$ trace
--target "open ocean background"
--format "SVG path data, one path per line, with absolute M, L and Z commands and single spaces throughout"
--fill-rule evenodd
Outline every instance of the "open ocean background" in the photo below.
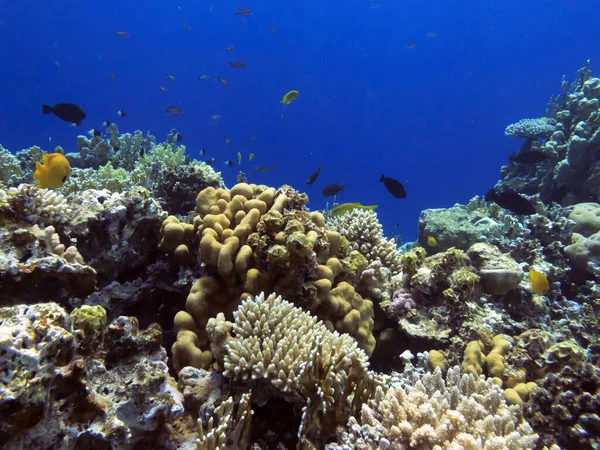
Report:
M 425 208 L 448 207 L 484 193 L 498 181 L 500 168 L 521 143 L 504 135 L 505 126 L 524 117 L 542 117 L 551 94 L 558 94 L 563 73 L 572 81 L 575 71 L 590 57 L 596 73 L 600 38 L 598 2 L 539 0 L 451 1 L 302 1 L 248 0 L 231 2 L 106 0 L 102 2 L 64 0 L 3 2 L 0 9 L 0 94 L 0 144 L 14 152 L 37 144 L 49 153 L 58 144 L 67 152 L 76 151 L 76 136 L 100 125 L 106 119 L 117 123 L 120 133 L 149 130 L 161 143 L 172 127 L 182 134 L 190 156 L 198 159 L 201 146 L 208 150 L 206 157 L 214 157 L 228 187 L 234 184 L 240 168 L 251 182 L 278 186 L 285 183 L 309 193 L 311 210 L 324 208 L 326 200 L 320 192 L 329 183 L 347 184 L 337 201 L 375 204 L 386 234 L 400 234 L 404 241 L 416 239 L 418 214 Z M 41 104 L 72 102 L 81 106 L 88 115 L 79 129 L 41 112 Z M 409 197 L 395 200 L 378 181 L 381 173 L 402 181 Z M 285 107 L 279 101 L 292 88 L 301 92 L 296 101 Z M 304 180 L 319 166 L 324 167 L 315 185 L 306 186 Z M 163 108 L 179 105 L 186 113 L 178 117 L 163 114 Z M 238 150 L 244 155 L 242 166 L 225 167 L 223 160 L 236 160 Z M 251 173 L 256 165 L 275 165 L 278 172 Z M 241 60 L 248 65 L 243 71 L 229 68 L 228 61 Z M 242 6 L 254 11 L 251 17 L 235 16 L 235 11 Z M 230 80 L 230 88 L 215 81 L 216 75 Z M 121 39 L 112 32 L 125 29 L 131 35 Z M 115 113 L 120 108 L 128 114 L 120 120 Z M 223 144 L 223 132 L 231 138 L 231 145 Z M 426 34 L 436 29 L 440 34 L 433 39 Z M 417 44 L 413 50 L 404 49 L 411 40 Z M 164 77 L 165 72 L 176 76 L 175 82 Z M 247 158 L 251 151 L 257 156 L 251 164 Z M 223 116 L 218 122 L 211 119 L 213 113 Z M 224 51 L 229 45 L 235 45 L 232 54 Z M 196 81 L 204 73 L 210 80 Z

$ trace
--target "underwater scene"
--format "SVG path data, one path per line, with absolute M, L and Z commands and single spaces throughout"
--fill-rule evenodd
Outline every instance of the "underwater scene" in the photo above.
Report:
M 0 105 L 0 449 L 323 450 L 600 450 L 600 156 L 600 16 L 595 2 L 429 0 L 267 1 L 109 0 L 101 3 L 25 0 L 0 7 Z

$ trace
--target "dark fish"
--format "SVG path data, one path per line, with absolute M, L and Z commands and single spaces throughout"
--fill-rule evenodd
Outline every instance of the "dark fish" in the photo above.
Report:
M 316 181 L 318 176 L 319 176 L 321 170 L 321 166 L 319 166 L 317 170 L 310 175 L 306 182 L 307 185 L 311 185 Z
M 42 111 L 44 115 L 52 113 L 53 114 L 64 121 L 72 123 L 78 126 L 80 125 L 82 120 L 86 118 L 85 112 L 78 106 L 74 104 L 66 103 L 62 103 L 58 104 L 53 105 L 55 106 L 42 105 Z
M 432 30 L 427 33 L 427 37 L 431 38 L 435 38 L 439 36 L 439 31 L 437 30 Z
M 189 31 L 190 30 L 190 26 L 187 21 L 184 21 L 184 27 L 186 31 Z
M 222 136 L 222 137 L 224 141 L 225 144 L 228 145 L 231 143 L 230 139 L 224 132 Z
M 250 16 L 252 15 L 252 11 L 250 9 L 246 8 L 240 8 L 238 9 L 237 9 L 235 14 L 241 16 Z
M 178 131 L 175 136 L 176 136 L 176 142 L 181 142 L 179 141 L 183 140 L 183 137 Z
M 98 130 L 94 128 L 94 129 L 91 130 L 91 132 L 93 136 L 94 137 L 98 137 L 102 136 L 102 133 Z
M 339 185 L 341 184 L 330 184 L 323 189 L 322 194 L 327 197 L 336 195 L 337 194 L 345 189 L 345 184 Z
M 246 65 L 244 62 L 240 61 L 232 61 L 234 62 L 229 62 L 229 65 L 231 68 L 242 69 L 246 67 Z
M 528 200 L 516 192 L 512 191 L 508 191 L 497 194 L 493 188 L 485 194 L 485 200 L 489 202 L 493 202 L 497 204 L 501 207 L 510 211 L 518 215 L 531 215 L 536 213 L 535 209 Z
M 206 154 L 206 150 L 205 148 L 201 148 L 200 151 L 200 155 L 202 156 Z
M 528 151 L 523 151 L 511 154 L 509 157 L 510 161 L 522 164 L 537 164 L 550 159 L 550 155 L 548 153 L 538 150 L 530 150 Z
M 183 110 L 180 107 L 176 106 L 171 106 L 165 109 L 164 108 L 164 113 L 167 114 L 171 114 L 175 116 L 181 115 L 183 114 Z
M 271 167 L 264 165 L 258 165 L 253 169 L 253 173 L 259 172 L 268 173 L 272 171 Z
M 127 115 L 124 111 L 120 110 L 118 110 L 117 113 L 118 116 L 121 117 L 125 117 Z
M 234 48 L 234 45 L 232 44 L 228 46 L 225 51 L 228 53 L 232 52 Z
M 230 85 L 229 81 L 219 76 L 217 76 L 216 80 L 220 83 L 225 86 L 230 86 Z
M 272 24 L 269 24 L 269 30 L 273 36 L 275 34 L 275 30 Z
M 216 157 L 215 159 L 214 157 L 206 161 L 204 162 L 209 165 L 213 165 L 216 161 Z
M 176 80 L 175 76 L 172 75 L 168 73 L 166 73 L 165 72 L 164 77 L 168 78 L 172 81 L 175 81 Z
M 227 166 L 231 166 L 235 165 L 234 161 L 230 160 L 226 160 L 225 163 Z
M 113 81 L 115 77 L 114 73 L 111 73 L 109 76 L 109 82 L 112 82 Z
M 160 86 L 159 87 L 160 91 L 164 93 L 168 92 L 168 89 L 166 87 Z
M 200 81 L 208 80 L 209 78 L 209 76 L 207 75 L 202 75 L 198 77 L 197 80 Z
M 402 184 L 398 181 L 392 178 L 386 177 L 382 174 L 379 181 L 384 183 L 384 185 L 389 192 L 396 198 L 406 198 L 406 193 L 405 189 Z
M 104 121 L 103 124 L 105 127 L 109 127 L 112 123 L 109 121 Z
M 410 50 L 415 48 L 416 46 L 416 42 L 414 41 L 410 41 L 406 44 L 405 49 Z
M 113 31 L 113 35 L 114 34 L 119 37 L 128 37 L 129 35 L 130 34 L 126 31 L 120 30 L 116 31 Z

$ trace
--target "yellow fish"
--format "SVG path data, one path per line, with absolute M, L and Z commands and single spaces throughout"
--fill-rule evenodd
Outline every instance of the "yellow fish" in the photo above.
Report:
M 296 90 L 290 90 L 290 91 L 286 93 L 283 97 L 281 101 L 284 105 L 288 105 L 289 104 L 296 99 L 299 94 L 300 93 Z
M 254 153 L 250 153 L 249 156 L 249 158 L 248 158 L 250 162 L 254 159 L 255 156 Z
M 329 215 L 333 217 L 342 215 L 355 209 L 370 210 L 375 210 L 379 205 L 375 205 L 365 206 L 358 202 L 352 203 L 346 203 L 340 204 L 332 208 Z
M 435 237 L 431 236 L 428 236 L 427 239 L 427 245 L 431 247 L 435 247 L 437 245 L 437 241 L 436 241 Z
M 531 284 L 531 289 L 535 294 L 539 295 L 543 295 L 549 291 L 549 283 L 546 276 L 544 274 L 532 269 L 529 273 L 529 280 Z
M 238 165 L 241 165 L 242 155 L 240 151 L 239 153 L 238 151 L 237 156 Z
M 71 173 L 71 167 L 68 161 L 62 153 L 51 153 L 49 154 L 44 154 L 42 163 L 36 161 L 36 169 L 33 175 L 33 179 L 38 181 L 37 186 L 39 188 L 59 188 L 67 181 Z

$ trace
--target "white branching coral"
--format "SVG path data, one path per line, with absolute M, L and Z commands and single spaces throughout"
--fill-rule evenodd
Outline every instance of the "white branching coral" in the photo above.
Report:
M 73 211 L 65 196 L 53 190 L 45 189 L 39 189 L 31 185 L 22 184 L 15 188 L 11 188 L 0 193 L 0 207 L 5 215 L 10 216 L 17 216 L 31 223 L 37 223 L 45 226 L 61 224 L 68 222 L 72 215 Z
M 251 406 L 251 394 L 247 393 L 242 395 L 240 400 L 236 407 L 233 397 L 229 397 L 210 413 L 207 414 L 206 426 L 201 419 L 198 419 L 198 439 L 196 439 L 196 445 L 198 450 L 235 450 L 248 448 L 250 441 L 250 430 L 252 413 Z
M 538 437 L 523 418 L 520 406 L 508 406 L 503 399 L 502 389 L 493 383 L 493 379 L 482 377 L 477 379 L 471 374 L 461 374 L 459 367 L 449 368 L 445 381 L 440 368 L 424 375 L 413 385 L 393 387 L 385 391 L 378 387 L 374 398 L 363 405 L 359 421 L 354 417 L 349 420 L 348 428 L 339 433 L 340 445 L 334 444 L 327 447 L 331 450 L 337 450 L 345 448 L 373 448 L 402 450 L 406 449 L 463 450 L 522 450 L 534 448 Z
M 213 354 L 219 355 L 219 350 L 213 345 L 218 343 L 226 349 L 223 357 L 224 375 L 232 378 L 234 385 L 254 384 L 262 380 L 267 381 L 289 402 L 302 406 L 303 413 L 298 436 L 318 437 L 328 434 L 335 426 L 346 423 L 349 415 L 358 413 L 361 405 L 373 392 L 378 382 L 373 372 L 368 370 L 368 359 L 363 350 L 359 349 L 355 340 L 348 335 L 330 331 L 314 316 L 273 294 L 267 297 L 262 293 L 254 298 L 248 297 L 234 313 L 235 323 L 226 322 L 222 314 L 208 322 L 207 330 L 213 346 Z M 233 337 L 227 334 L 233 329 Z
M 351 250 L 359 251 L 369 262 L 378 261 L 391 270 L 394 275 L 401 271 L 401 256 L 397 249 L 394 239 L 386 239 L 383 235 L 383 230 L 375 212 L 370 210 L 363 210 L 355 209 L 341 216 L 331 217 L 326 221 L 326 228 L 339 232 L 343 236 L 347 238 L 350 243 Z

